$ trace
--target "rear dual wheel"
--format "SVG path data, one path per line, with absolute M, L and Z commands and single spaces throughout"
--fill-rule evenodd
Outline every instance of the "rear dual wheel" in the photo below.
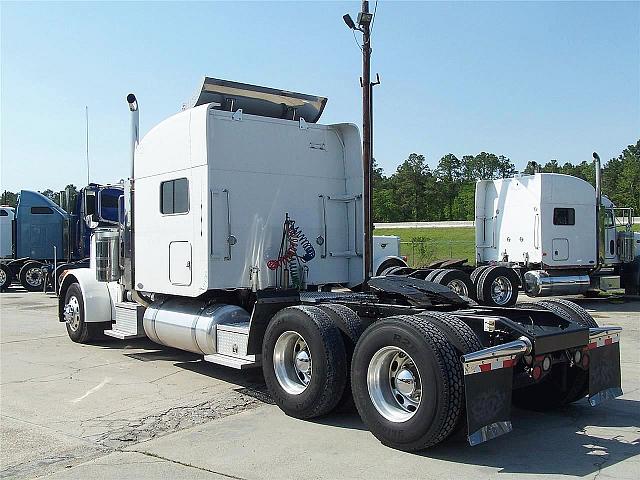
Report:
M 29 261 L 22 266 L 19 273 L 19 279 L 21 284 L 26 290 L 31 292 L 42 291 L 45 278 L 45 276 L 41 268 L 43 264 L 33 261 Z
M 373 434 L 385 445 L 405 451 L 414 451 L 423 449 L 441 442 L 451 434 L 459 423 L 463 412 L 463 378 L 461 365 L 455 348 L 442 331 L 427 319 L 414 316 L 395 316 L 378 321 L 368 328 L 357 343 L 352 362 L 351 377 L 354 400 L 360 416 Z
M 500 266 L 488 266 L 480 271 L 474 276 L 472 272 L 472 278 L 475 278 L 477 298 L 478 302 L 482 305 L 502 307 L 513 307 L 517 301 L 519 286 L 519 279 L 517 273 L 511 268 Z
M 284 309 L 276 313 L 267 327 L 263 341 L 262 357 L 263 371 L 266 385 L 274 401 L 286 414 L 297 418 L 308 419 L 323 415 L 334 409 L 342 399 L 347 382 L 347 358 L 345 344 L 340 330 L 325 311 L 315 306 L 292 306 Z

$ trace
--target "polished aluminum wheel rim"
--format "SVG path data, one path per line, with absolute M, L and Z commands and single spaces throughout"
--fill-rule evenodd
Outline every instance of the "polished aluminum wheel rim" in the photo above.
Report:
M 509 302 L 512 297 L 513 293 L 512 285 L 508 278 L 503 276 L 499 276 L 492 282 L 491 287 L 491 296 L 493 301 L 498 305 L 503 305 Z
M 6 273 L 4 270 L 0 269 L 0 285 L 4 285 L 5 281 L 6 283 L 7 277 Z
M 25 279 L 26 283 L 33 287 L 38 287 L 42 285 L 42 272 L 40 267 L 32 267 L 27 270 L 25 274 Z
M 459 295 L 468 296 L 468 288 L 464 281 L 458 279 L 454 279 L 449 282 L 446 286 Z
M 77 331 L 79 327 L 80 321 L 80 308 L 78 300 L 76 296 L 71 296 L 68 301 L 64 307 L 64 318 L 69 327 L 73 331 Z
M 297 395 L 305 391 L 311 380 L 312 374 L 312 359 L 310 350 L 307 343 L 301 335 L 293 331 L 286 331 L 280 335 L 275 344 L 273 355 L 273 362 L 276 378 L 281 386 L 288 394 Z
M 420 375 L 414 361 L 408 354 L 398 347 L 388 346 L 382 348 L 375 353 L 370 361 L 367 374 L 367 384 L 370 397 L 375 408 L 383 417 L 392 422 L 397 423 L 404 422 L 413 417 L 418 409 L 423 395 Z

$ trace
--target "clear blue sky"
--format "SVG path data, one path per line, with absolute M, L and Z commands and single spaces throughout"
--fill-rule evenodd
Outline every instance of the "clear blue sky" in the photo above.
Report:
M 344 13 L 357 14 L 360 2 L 67 3 L 1 3 L 1 190 L 62 188 L 69 183 L 86 184 L 84 106 L 89 106 L 91 181 L 114 182 L 128 175 L 128 112 L 124 97 L 131 91 L 139 97 L 143 133 L 180 108 L 204 75 L 327 96 L 329 101 L 321 122 L 360 122 L 359 50 L 341 18 Z M 432 167 L 447 152 L 461 156 L 486 151 L 509 156 L 520 169 L 530 160 L 587 161 L 594 149 L 606 160 L 640 138 L 640 3 L 412 3 L 380 1 L 373 33 L 373 71 L 381 74 L 382 85 L 375 88 L 375 156 L 388 174 L 412 152 L 424 153 Z

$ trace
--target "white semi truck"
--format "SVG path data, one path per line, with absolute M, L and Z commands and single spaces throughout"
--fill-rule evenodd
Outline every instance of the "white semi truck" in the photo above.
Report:
M 145 137 L 139 140 L 138 103 L 134 94 L 127 97 L 132 116 L 131 175 L 122 198 L 124 215 L 117 227 L 97 229 L 92 236 L 90 266 L 62 273 L 59 291 L 59 316 L 73 342 L 88 343 L 103 334 L 123 340 L 146 336 L 156 343 L 201 354 L 205 361 L 240 369 L 261 366 L 271 398 L 286 414 L 300 418 L 314 418 L 354 403 L 365 424 L 385 445 L 411 452 L 441 443 L 455 431 L 466 428 L 472 446 L 510 431 L 511 402 L 538 409 L 558 407 L 588 397 L 592 405 L 621 394 L 618 327 L 599 327 L 586 311 L 571 302 L 543 301 L 524 308 L 478 307 L 441 285 L 408 276 L 376 276 L 365 282 L 363 248 L 366 241 L 362 200 L 364 184 L 359 129 L 351 124 L 319 125 L 326 98 L 206 78 L 195 97 L 183 110 L 155 126 Z
M 627 294 L 640 295 L 640 232 L 632 232 L 633 208 L 616 208 L 607 197 L 601 194 L 601 169 L 599 156 L 595 152 L 596 188 L 583 179 L 562 174 L 540 173 L 503 179 L 477 181 L 475 196 L 475 267 L 466 264 L 466 259 L 438 261 L 418 270 L 401 266 L 385 270 L 385 274 L 414 276 L 445 285 L 462 295 L 471 297 L 481 304 L 491 306 L 514 306 L 520 290 L 532 297 L 579 294 L 589 296 L 602 291 L 624 289 Z
M 476 186 L 475 205 L 476 263 L 479 267 L 473 274 L 478 300 L 506 304 L 515 301 L 519 287 L 532 297 L 555 295 L 582 294 L 624 288 L 628 294 L 640 294 L 640 233 L 632 231 L 633 210 L 629 208 L 616 208 L 609 199 L 601 194 L 601 170 L 599 156 L 595 152 L 596 187 L 579 178 L 562 174 L 544 173 L 518 176 L 506 179 L 479 181 Z

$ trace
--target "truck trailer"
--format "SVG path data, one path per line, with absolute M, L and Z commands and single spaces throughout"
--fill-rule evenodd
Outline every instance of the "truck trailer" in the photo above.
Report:
M 155 343 L 197 353 L 207 362 L 239 369 L 261 367 L 270 396 L 285 414 L 306 420 L 354 405 L 370 431 L 385 445 L 414 452 L 437 444 L 465 428 L 471 446 L 511 431 L 511 403 L 538 409 L 556 408 L 587 397 L 592 405 L 621 394 L 619 349 L 620 327 L 599 327 L 586 311 L 574 303 L 548 300 L 520 308 L 479 306 L 442 285 L 409 276 L 387 275 L 366 279 L 363 250 L 366 241 L 363 208 L 364 181 L 360 134 L 355 124 L 317 124 L 327 98 L 206 77 L 192 100 L 181 111 L 158 124 L 140 140 L 137 97 L 126 97 L 132 117 L 131 176 L 125 184 L 124 211 L 118 226 L 93 231 L 89 267 L 64 271 L 59 287 L 59 317 L 73 342 L 88 343 L 103 335 L 125 340 L 146 336 Z

